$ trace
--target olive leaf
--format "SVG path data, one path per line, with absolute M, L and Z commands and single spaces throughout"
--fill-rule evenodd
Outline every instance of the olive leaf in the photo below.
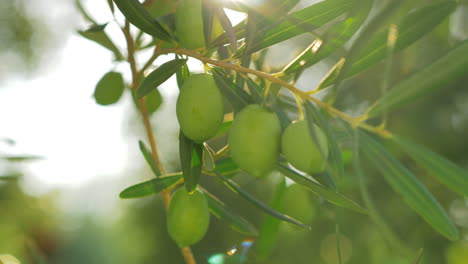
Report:
M 125 189 L 120 193 L 119 197 L 123 199 L 139 198 L 159 193 L 171 187 L 177 183 L 182 177 L 182 173 L 167 175 L 137 184 L 131 186 Z
M 258 30 L 263 36 L 262 41 L 256 41 L 254 45 L 248 50 L 241 49 L 235 54 L 252 53 L 302 34 L 312 31 L 329 22 L 349 10 L 354 2 L 353 0 L 326 0 L 297 11 L 281 19 L 273 25 L 269 24 Z
M 307 176 L 302 175 L 297 173 L 289 168 L 281 164 L 277 164 L 277 170 L 290 179 L 306 188 L 320 196 L 331 203 L 360 213 L 367 214 L 367 210 L 363 208 L 358 204 L 333 190 L 328 189 L 321 185 L 317 183 Z
M 398 35 L 394 48 L 396 52 L 404 49 L 417 40 L 426 35 L 430 32 L 446 18 L 455 9 L 456 5 L 454 1 L 447 1 L 443 0 L 415 10 L 404 17 L 401 23 L 397 23 Z M 367 41 L 360 52 L 356 54 L 356 58 L 349 67 L 349 69 L 343 76 L 345 79 L 365 70 L 379 62 L 388 55 L 387 49 L 388 47 L 387 43 L 388 33 L 386 28 L 377 34 L 371 39 Z M 336 80 L 339 72 L 339 68 L 337 68 L 320 83 L 320 89 L 324 88 L 333 84 Z
M 125 17 L 128 21 L 144 32 L 154 37 L 164 41 L 173 42 L 173 38 L 151 15 L 145 8 L 138 0 L 114 0 L 114 2 Z
M 95 42 L 105 48 L 109 50 L 114 53 L 115 60 L 120 61 L 124 59 L 120 51 L 117 47 L 112 41 L 104 30 L 107 25 L 107 23 L 105 24 L 92 26 L 92 27 L 86 30 L 82 31 L 78 31 L 78 33 L 82 36 L 87 39 Z
M 212 71 L 215 81 L 220 90 L 223 95 L 229 102 L 237 113 L 247 105 L 252 103 L 252 99 L 248 94 L 229 79 L 225 75 L 221 70 L 217 68 L 213 68 Z
M 154 161 L 151 153 L 145 145 L 143 141 L 140 140 L 138 143 L 139 143 L 139 146 L 140 150 L 146 161 L 155 175 L 157 177 L 161 176 L 161 173 L 157 165 Z
M 448 52 L 448 53 L 419 71 L 408 78 L 398 83 L 392 88 L 369 109 L 367 115 L 370 117 L 376 116 L 384 112 L 392 110 L 402 105 L 428 93 L 436 89 L 441 89 L 463 77 L 468 73 L 468 40 L 466 40 Z
M 185 65 L 188 59 L 174 59 L 163 64 L 149 74 L 143 81 L 141 85 L 137 88 L 136 93 L 137 99 L 139 99 L 151 92 L 167 80 L 174 74 L 184 65 Z
M 196 143 L 189 139 L 180 131 L 179 138 L 179 144 L 180 160 L 182 168 L 184 179 L 185 187 L 189 193 L 193 193 L 197 188 L 202 169 L 203 153 L 203 145 Z
M 392 139 L 396 143 L 412 158 L 431 175 L 451 189 L 457 192 L 463 196 L 468 197 L 468 172 L 447 159 L 423 146 L 414 143 L 410 141 L 397 136 L 393 136 Z
M 366 0 L 354 6 L 351 10 L 347 18 L 343 21 L 334 25 L 324 33 L 322 38 L 318 38 L 315 40 L 285 67 L 282 71 L 286 74 L 290 74 L 298 71 L 302 71 L 320 61 L 338 49 L 343 47 L 346 42 L 355 34 L 367 18 L 373 4 L 373 0 Z
M 245 191 L 233 181 L 224 177 L 222 174 L 215 170 L 216 175 L 234 192 L 253 204 L 264 212 L 276 218 L 296 225 L 306 229 L 310 229 L 310 226 L 306 225 L 295 219 L 287 215 L 281 213 L 277 211 L 260 201 Z
M 456 240 L 459 236 L 458 230 L 452 222 L 442 207 L 425 186 L 405 167 L 396 159 L 379 143 L 363 132 L 360 132 L 359 136 L 361 140 L 360 149 L 375 168 L 381 172 L 385 179 L 396 192 L 401 195 L 405 202 L 423 218 L 428 223 L 436 230 L 450 240 Z
M 120 99 L 123 94 L 125 87 L 124 81 L 121 73 L 112 71 L 107 73 L 100 79 L 95 88 L 94 93 L 94 97 L 97 104 L 105 106 L 117 103 Z
M 227 222 L 228 225 L 234 230 L 246 235 L 251 236 L 257 236 L 258 232 L 257 228 L 243 217 L 235 213 L 232 208 L 227 205 L 218 198 L 209 192 L 205 189 L 202 189 L 207 199 L 210 210 L 211 213 L 218 218 Z

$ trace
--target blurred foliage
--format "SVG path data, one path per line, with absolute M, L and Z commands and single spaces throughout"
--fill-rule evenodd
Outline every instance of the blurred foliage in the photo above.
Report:
M 451 242 L 436 233 L 397 196 L 369 164 L 363 164 L 368 188 L 375 206 L 398 239 L 398 245 L 390 242 L 369 217 L 336 207 L 308 192 L 311 209 L 303 218 L 313 228 L 309 231 L 300 229 L 288 223 L 282 223 L 270 257 L 266 260 L 261 260 L 245 241 L 252 241 L 255 248 L 255 238 L 247 237 L 232 230 L 221 220 L 211 216 L 210 229 L 202 241 L 193 247 L 198 262 L 214 264 L 231 263 L 267 263 L 272 264 L 299 263 L 338 264 L 336 241 L 338 237 L 343 263 L 354 264 L 370 263 L 393 264 L 412 264 L 420 248 L 424 248 L 421 264 L 468 264 L 468 246 L 466 240 L 468 233 L 468 200 L 450 191 L 416 166 L 412 160 L 404 158 L 397 148 L 389 146 L 393 153 L 415 172 L 419 178 L 448 210 L 460 230 L 462 241 Z M 25 194 L 19 185 L 21 181 L 0 181 L 0 252 L 14 255 L 24 263 L 40 263 L 41 259 L 49 263 L 136 263 L 184 263 L 177 247 L 167 234 L 164 207 L 160 196 L 151 196 L 135 201 L 120 200 L 121 213 L 100 218 L 89 216 L 70 216 L 59 218 L 50 197 L 33 198 Z M 442 90 L 413 102 L 388 116 L 388 126 L 397 134 L 422 144 L 468 169 L 468 143 L 465 138 L 468 133 L 468 75 Z M 430 63 L 450 49 L 455 41 L 466 38 L 466 22 L 468 14 L 458 10 L 466 10 L 466 4 L 460 3 L 456 13 L 442 23 L 432 32 L 402 51 L 395 54 L 390 84 L 396 83 Z M 28 16 L 24 9 L 25 0 L 1 3 L 0 14 L 0 57 L 13 53 L 31 66 L 40 55 L 34 52 L 34 32 L 41 32 L 41 24 Z M 358 113 L 382 94 L 380 88 L 386 64 L 380 63 L 344 82 L 336 103 L 339 108 Z M 203 174 L 201 184 L 237 212 L 259 228 L 266 216 L 246 201 L 226 189 L 225 185 Z M 254 179 L 239 172 L 233 179 L 248 192 L 263 201 L 272 201 L 278 180 L 274 175 L 266 178 Z M 356 201 L 362 201 L 356 176 L 348 159 L 345 163 L 345 177 L 336 183 L 340 192 Z M 305 42 L 302 38 L 283 43 L 266 52 L 266 56 L 293 56 Z M 306 70 L 297 83 L 307 83 L 313 80 L 310 74 L 324 65 L 318 65 Z M 135 175 L 145 175 L 145 170 L 129 172 L 126 176 L 137 182 Z M 291 203 L 293 209 L 304 206 L 296 203 L 294 197 L 289 197 L 283 203 Z M 140 133 L 133 116 L 129 128 L 136 134 Z M 226 142 L 217 140 L 212 143 L 213 148 L 222 147 Z M 333 64 L 336 54 L 326 61 L 327 68 Z M 61 229 L 70 226 L 69 220 L 75 224 L 74 228 L 66 231 Z M 170 166 L 170 171 L 180 171 L 180 165 Z M 174 98 L 163 98 L 165 103 L 174 104 Z M 138 154 L 134 163 L 145 162 Z M 0 66 L 0 79 L 5 73 Z M 415 3 L 435 2 L 422 0 Z
M 51 44 L 52 36 L 42 14 L 37 13 L 29 6 L 32 0 L 19 0 L 9 1 L 3 0 L 0 5 L 0 61 L 8 61 L 8 63 L 3 63 L 0 67 L 0 81 L 6 79 L 9 75 L 14 74 L 27 75 L 34 72 L 40 64 L 45 55 L 45 49 Z

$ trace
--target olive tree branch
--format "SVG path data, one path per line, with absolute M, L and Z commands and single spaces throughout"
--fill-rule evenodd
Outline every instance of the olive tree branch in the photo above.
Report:
M 125 37 L 127 46 L 127 51 L 128 55 L 127 60 L 129 62 L 132 75 L 132 86 L 133 93 L 137 89 L 140 84 L 143 74 L 143 68 L 140 72 L 137 68 L 135 57 L 135 52 L 134 41 L 132 36 L 130 32 L 130 24 L 126 19 L 125 26 L 121 29 Z M 144 125 L 146 131 L 147 137 L 150 143 L 152 158 L 158 167 L 161 173 L 165 174 L 164 168 L 160 160 L 157 146 L 152 127 L 149 119 L 149 115 L 147 109 L 145 98 L 137 99 L 137 104 L 142 116 Z M 185 260 L 186 264 L 197 264 L 190 248 L 191 247 L 185 247 L 181 248 L 181 252 Z M 161 192 L 162 197 L 166 210 L 169 208 L 171 198 L 169 189 Z M 158 49 L 157 47 L 151 61 L 144 66 L 149 67 L 154 60 L 159 56 Z
M 360 127 L 370 132 L 375 133 L 383 137 L 390 137 L 392 136 L 391 132 L 382 127 L 375 127 L 363 122 L 368 119 L 366 115 L 358 117 L 353 117 L 314 97 L 307 92 L 298 89 L 295 85 L 266 72 L 260 71 L 234 64 L 206 57 L 192 50 L 177 48 L 168 48 L 160 51 L 161 54 L 175 53 L 180 55 L 184 55 L 195 58 L 205 63 L 233 70 L 237 72 L 255 75 L 271 82 L 272 83 L 277 83 L 291 91 L 293 94 L 298 96 L 305 100 L 308 100 L 316 104 L 330 113 L 348 122 L 353 127 Z

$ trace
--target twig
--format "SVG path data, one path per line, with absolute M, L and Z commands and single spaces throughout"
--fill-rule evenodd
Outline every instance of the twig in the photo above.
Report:
M 138 107 L 140 110 L 145 128 L 148 140 L 149 140 L 153 159 L 162 174 L 166 174 L 164 168 L 160 160 L 157 146 L 152 127 L 149 119 L 149 115 L 147 109 L 145 98 L 137 100 Z M 132 74 L 132 89 L 135 91 L 140 84 L 142 75 L 142 71 L 138 71 L 135 59 L 134 52 L 135 52 L 134 45 L 134 41 L 131 35 L 130 30 L 130 25 L 127 20 L 123 29 L 122 30 L 126 40 L 128 56 L 127 60 L 129 62 Z M 191 247 L 185 247 L 181 248 L 181 252 L 185 260 L 186 264 L 197 264 L 190 248 Z M 169 208 L 170 201 L 171 199 L 170 194 L 170 190 L 165 190 L 161 192 L 162 197 L 166 210 Z M 156 56 L 152 61 L 154 61 L 159 55 L 156 48 L 155 52 Z
M 180 48 L 161 49 L 161 54 L 175 53 L 180 55 L 184 55 L 195 58 L 205 63 L 233 70 L 237 72 L 245 73 L 255 75 L 271 82 L 279 84 L 289 90 L 294 94 L 299 96 L 303 99 L 312 101 L 313 102 L 333 115 L 337 116 L 351 124 L 352 127 L 360 127 L 368 131 L 378 134 L 383 137 L 390 137 L 392 136 L 391 132 L 382 127 L 374 127 L 363 122 L 367 119 L 367 116 L 353 117 L 316 98 L 305 92 L 299 89 L 292 84 L 273 75 L 265 72 L 252 69 L 238 65 L 229 63 L 222 61 L 209 58 L 202 55 L 194 51 Z

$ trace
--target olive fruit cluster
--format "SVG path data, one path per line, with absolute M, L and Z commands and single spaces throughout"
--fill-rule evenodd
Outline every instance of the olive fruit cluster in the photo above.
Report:
M 258 177 L 264 175 L 272 170 L 274 165 L 277 160 L 280 150 L 285 157 L 293 166 L 302 171 L 312 174 L 324 171 L 326 161 L 328 154 L 328 149 L 326 137 L 320 128 L 314 125 L 314 129 L 317 136 L 321 151 L 311 136 L 307 122 L 302 120 L 293 123 L 287 127 L 281 136 L 281 129 L 280 122 L 276 114 L 265 109 L 258 105 L 249 105 L 240 112 L 234 121 L 232 125 L 229 137 L 229 141 L 232 159 L 236 162 L 239 167 L 251 174 Z
M 185 188 L 179 188 L 173 193 L 167 215 L 167 224 L 168 232 L 172 239 L 182 248 L 196 243 L 202 239 L 206 233 L 208 229 L 210 217 L 208 204 L 206 198 L 203 193 L 198 190 L 191 194 L 188 193 Z

